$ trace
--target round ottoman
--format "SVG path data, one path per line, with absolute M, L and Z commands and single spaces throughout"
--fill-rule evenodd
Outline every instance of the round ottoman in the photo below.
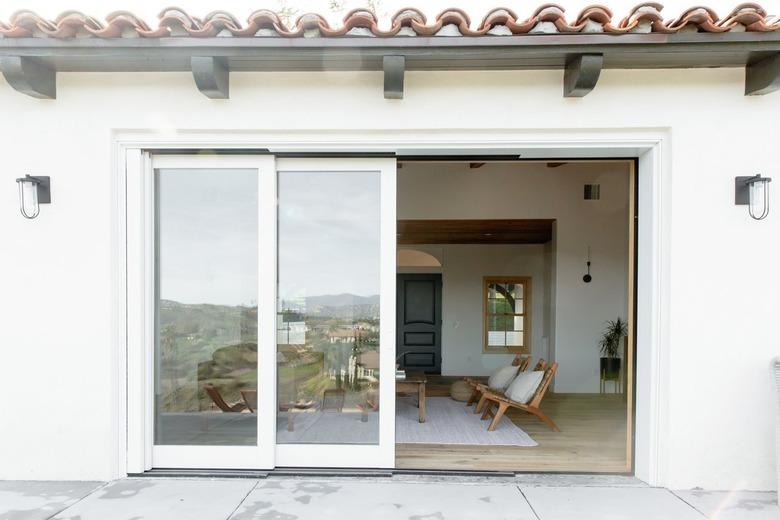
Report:
M 468 400 L 472 393 L 472 389 L 469 384 L 462 380 L 458 380 L 453 383 L 450 388 L 450 392 L 451 398 L 455 400 L 464 402 Z

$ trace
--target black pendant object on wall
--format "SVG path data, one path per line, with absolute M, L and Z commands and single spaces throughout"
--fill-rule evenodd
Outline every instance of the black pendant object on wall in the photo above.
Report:
M 587 272 L 583 277 L 583 282 L 588 283 L 592 282 L 592 277 L 590 273 L 590 267 L 591 263 L 589 260 L 587 263 Z

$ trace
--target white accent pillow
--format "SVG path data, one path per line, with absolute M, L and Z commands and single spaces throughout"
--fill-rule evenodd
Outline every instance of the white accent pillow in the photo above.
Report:
M 540 384 L 544 375 L 544 371 L 521 372 L 508 387 L 505 392 L 506 397 L 516 402 L 526 404 L 530 401 Z
M 495 390 L 504 391 L 510 384 L 517 374 L 519 367 L 511 365 L 507 365 L 500 368 L 491 375 L 488 380 L 488 387 Z

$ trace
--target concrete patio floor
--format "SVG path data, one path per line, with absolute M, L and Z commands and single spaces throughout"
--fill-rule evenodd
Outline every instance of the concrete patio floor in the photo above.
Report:
M 40 482 L 0 481 L 0 520 L 176 520 L 180 519 L 219 520 L 323 520 L 367 517 L 371 519 L 437 520 L 485 518 L 515 520 L 621 519 L 644 520 L 702 520 L 767 520 L 780 518 L 776 494 L 764 492 L 671 491 L 647 486 L 632 478 L 620 477 L 534 475 L 500 478 L 442 477 L 398 475 L 391 478 L 271 477 L 259 480 L 241 479 L 130 478 L 111 482 Z

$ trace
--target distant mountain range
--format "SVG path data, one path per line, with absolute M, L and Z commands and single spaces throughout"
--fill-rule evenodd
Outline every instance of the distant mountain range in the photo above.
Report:
M 379 303 L 380 299 L 379 295 L 365 296 L 360 296 L 347 293 L 333 295 L 323 295 L 307 297 L 305 300 L 305 309 L 297 302 L 285 302 L 286 308 L 311 315 L 326 316 L 337 318 L 374 318 L 379 316 Z
M 310 315 L 327 316 L 338 318 L 371 318 L 379 316 L 380 295 L 362 296 L 346 293 L 332 295 L 318 295 L 305 298 L 305 303 L 301 301 L 283 301 L 285 309 L 305 313 Z M 161 300 L 160 308 L 164 315 L 173 321 L 179 321 L 184 318 L 191 323 L 231 313 L 230 309 L 242 308 L 245 312 L 255 307 L 203 304 L 185 304 L 170 300 Z
M 379 318 L 379 295 L 367 296 L 358 296 L 354 294 L 342 293 L 344 294 L 328 294 L 320 296 L 309 296 L 306 300 L 306 314 L 313 316 L 318 316 L 349 319 L 360 318 Z
M 379 295 L 365 296 L 360 296 L 347 293 L 341 293 L 343 294 L 331 295 L 312 296 L 306 298 L 306 303 L 309 308 L 322 306 L 327 307 L 339 307 L 357 305 L 378 305 L 380 301 Z

